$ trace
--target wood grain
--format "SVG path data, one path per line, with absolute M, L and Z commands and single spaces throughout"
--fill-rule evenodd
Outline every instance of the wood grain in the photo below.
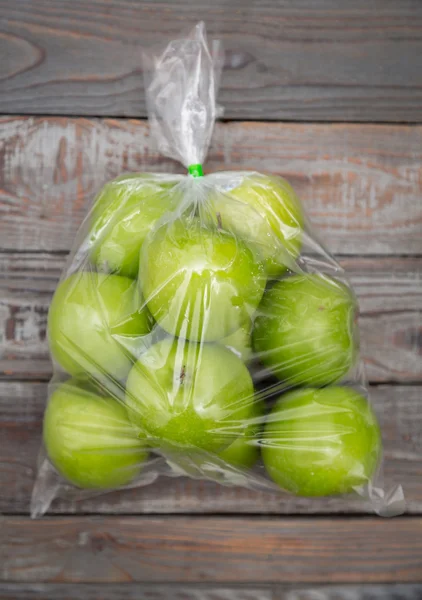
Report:
M 208 583 L 202 584 L 175 584 L 167 585 L 143 584 L 141 589 L 138 583 L 110 584 L 48 584 L 0 583 L 0 600 L 72 600 L 419 600 L 422 596 L 422 584 L 407 584 L 315 585 L 303 586 L 280 584 L 213 585 Z
M 311 514 L 320 513 L 371 512 L 371 507 L 358 497 L 342 498 L 327 498 L 310 500 L 281 494 L 248 490 L 234 487 L 226 488 L 210 482 L 187 479 L 161 477 L 154 483 L 145 487 L 106 494 L 77 501 L 68 498 L 57 500 L 52 506 L 52 512 L 57 514 L 82 513 L 109 513 L 132 514 L 171 513 L 199 513 Z M 47 384 L 29 382 L 0 382 L 0 513 L 14 514 L 28 512 L 30 496 L 35 477 L 37 456 L 41 441 L 42 418 L 47 394 Z M 373 386 L 371 390 L 371 397 L 378 416 L 383 434 L 385 460 L 384 465 L 384 481 L 386 490 L 390 490 L 398 484 L 402 484 L 406 497 L 408 514 L 422 514 L 422 433 L 421 422 L 422 388 L 417 386 Z
M 422 581 L 422 518 L 422 494 L 421 386 L 422 376 L 422 127 L 401 125 L 296 124 L 239 122 L 217 124 L 207 169 L 257 169 L 286 175 L 295 185 L 321 237 L 349 270 L 360 299 L 363 352 L 384 437 L 386 488 L 402 482 L 407 498 L 407 518 L 387 521 L 373 518 L 275 518 L 268 515 L 364 512 L 370 508 L 357 498 L 308 500 L 184 479 L 159 478 L 153 485 L 82 500 L 56 499 L 50 512 L 57 516 L 34 522 L 18 514 L 27 513 L 34 479 L 47 389 L 44 382 L 51 374 L 45 335 L 47 307 L 73 238 L 97 190 L 109 179 L 125 171 L 182 172 L 180 166 L 157 155 L 145 122 L 135 120 L 7 117 L 0 118 L 0 250 L 0 388 L 0 513 L 0 599 L 131 600 L 140 595 L 147 600 L 418 600 L 422 597 Z M 201 18 L 206 20 L 211 34 L 223 38 L 227 52 L 220 99 L 227 118 L 261 120 L 422 122 L 422 4 L 416 0 L 379 0 L 342 3 L 337 0 L 259 1 L 176 2 L 51 0 L 0 0 L 0 112 L 7 114 L 40 114 L 145 117 L 140 47 L 168 38 Z M 171 513 L 196 513 L 197 517 L 152 517 Z M 138 517 L 106 516 L 111 512 Z M 403 385 L 378 385 L 384 382 L 407 383 Z M 215 516 L 243 513 L 244 517 Z
M 422 570 L 422 518 L 413 518 L 385 520 L 377 518 L 351 518 L 334 521 L 324 518 L 305 519 L 291 517 L 284 519 L 253 518 L 181 517 L 154 518 L 90 517 L 53 518 L 37 521 L 16 517 L 4 517 L 0 533 L 0 579 L 7 581 L 67 583 L 185 582 L 234 583 L 254 582 L 325 583 L 418 583 Z
M 294 184 L 317 231 L 332 252 L 347 255 L 422 254 L 422 126 L 320 125 L 269 123 L 226 123 L 217 125 L 206 167 L 210 171 L 229 169 L 253 169 L 285 175 Z M 95 194 L 107 180 L 127 171 L 181 172 L 181 167 L 170 160 L 160 158 L 154 150 L 147 124 L 140 121 L 54 118 L 2 118 L 0 124 L 0 247 L 7 250 L 69 251 L 77 230 Z
M 27 113 L 114 116 L 146 116 L 142 79 L 141 48 L 180 36 L 181 31 L 202 19 L 206 22 L 210 35 L 222 39 L 227 50 L 220 97 L 227 118 L 362 121 L 422 121 L 422 115 L 422 6 L 418 0 L 356 0 L 352 4 L 333 0 L 302 0 L 294 2 L 240 0 L 224 1 L 149 1 L 119 0 L 64 1 L 44 0 L 29 4 L 26 0 L 1 0 L 0 55 L 7 57 L 0 66 L 0 111 L 7 113 Z
M 394 381 L 403 382 L 413 382 L 422 381 L 422 258 L 344 258 L 341 262 L 349 274 L 360 301 L 360 320 L 362 353 L 367 367 L 367 374 L 370 380 L 376 382 Z M 66 257 L 43 253 L 29 253 L 21 254 L 16 253 L 0 254 L 0 377 L 15 379 L 34 379 L 45 380 L 51 377 L 51 368 L 46 337 L 46 324 L 48 307 Z

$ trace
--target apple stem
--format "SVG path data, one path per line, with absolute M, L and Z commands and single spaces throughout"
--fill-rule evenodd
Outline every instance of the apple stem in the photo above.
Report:
M 216 214 L 218 226 L 219 229 L 221 229 L 223 228 L 221 214 L 222 213 L 218 212 Z

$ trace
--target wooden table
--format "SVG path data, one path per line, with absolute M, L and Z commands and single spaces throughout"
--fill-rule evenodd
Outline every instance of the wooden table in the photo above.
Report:
M 292 0 L 143 2 L 139 0 L 0 0 L 0 287 L 0 598 L 19 599 L 277 600 L 422 599 L 422 125 L 422 23 L 421 0 Z M 208 171 L 223 169 L 255 169 L 283 174 L 294 183 L 319 234 L 348 270 L 361 302 L 362 351 L 385 441 L 386 481 L 404 485 L 408 505 L 405 516 L 387 521 L 370 515 L 358 500 L 325 499 L 313 501 L 216 486 L 208 482 L 163 479 L 149 487 L 76 503 L 57 501 L 45 519 L 31 522 L 27 512 L 34 479 L 43 412 L 51 369 L 46 340 L 46 319 L 49 302 L 77 229 L 96 191 L 105 181 L 125 171 L 182 172 L 180 166 L 157 155 L 149 138 L 142 87 L 140 46 L 168 38 L 201 18 L 207 22 L 209 32 L 223 39 L 227 54 L 220 98 L 227 120 L 217 125 L 206 167 Z

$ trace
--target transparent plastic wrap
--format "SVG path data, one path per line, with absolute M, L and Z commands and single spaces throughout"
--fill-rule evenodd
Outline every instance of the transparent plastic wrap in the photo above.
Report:
M 208 47 L 202 22 L 190 34 L 145 57 L 145 81 L 152 136 L 162 153 L 183 163 L 189 175 L 128 174 L 108 183 L 99 193 L 78 234 L 77 239 L 51 303 L 48 319 L 48 336 L 54 368 L 44 420 L 43 445 L 31 508 L 32 516 L 42 515 L 55 497 L 80 498 L 121 488 L 147 485 L 161 475 L 205 478 L 226 484 L 310 497 L 357 493 L 380 514 L 393 515 L 404 511 L 402 488 L 384 489 L 382 481 L 382 447 L 380 427 L 370 404 L 359 357 L 358 304 L 344 272 L 312 233 L 295 191 L 284 178 L 253 172 L 220 172 L 203 176 L 203 165 L 219 109 L 215 102 L 223 55 L 218 42 Z

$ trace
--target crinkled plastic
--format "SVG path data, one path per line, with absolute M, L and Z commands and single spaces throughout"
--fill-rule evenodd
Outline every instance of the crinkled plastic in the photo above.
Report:
M 146 92 L 152 136 L 162 154 L 182 162 L 189 175 L 128 174 L 106 184 L 97 197 L 80 230 L 49 310 L 48 336 L 54 368 L 44 420 L 43 445 L 31 508 L 33 517 L 43 514 L 55 497 L 81 498 L 109 490 L 146 485 L 162 475 L 206 478 L 225 484 L 309 497 L 357 493 L 380 514 L 399 514 L 405 505 L 401 488 L 383 489 L 381 471 L 382 442 L 378 421 L 370 404 L 359 357 L 358 304 L 344 272 L 312 233 L 294 189 L 284 178 L 253 172 L 219 172 L 202 176 L 202 169 L 219 109 L 215 101 L 223 55 L 218 43 L 208 46 L 202 22 L 190 34 L 145 57 Z

